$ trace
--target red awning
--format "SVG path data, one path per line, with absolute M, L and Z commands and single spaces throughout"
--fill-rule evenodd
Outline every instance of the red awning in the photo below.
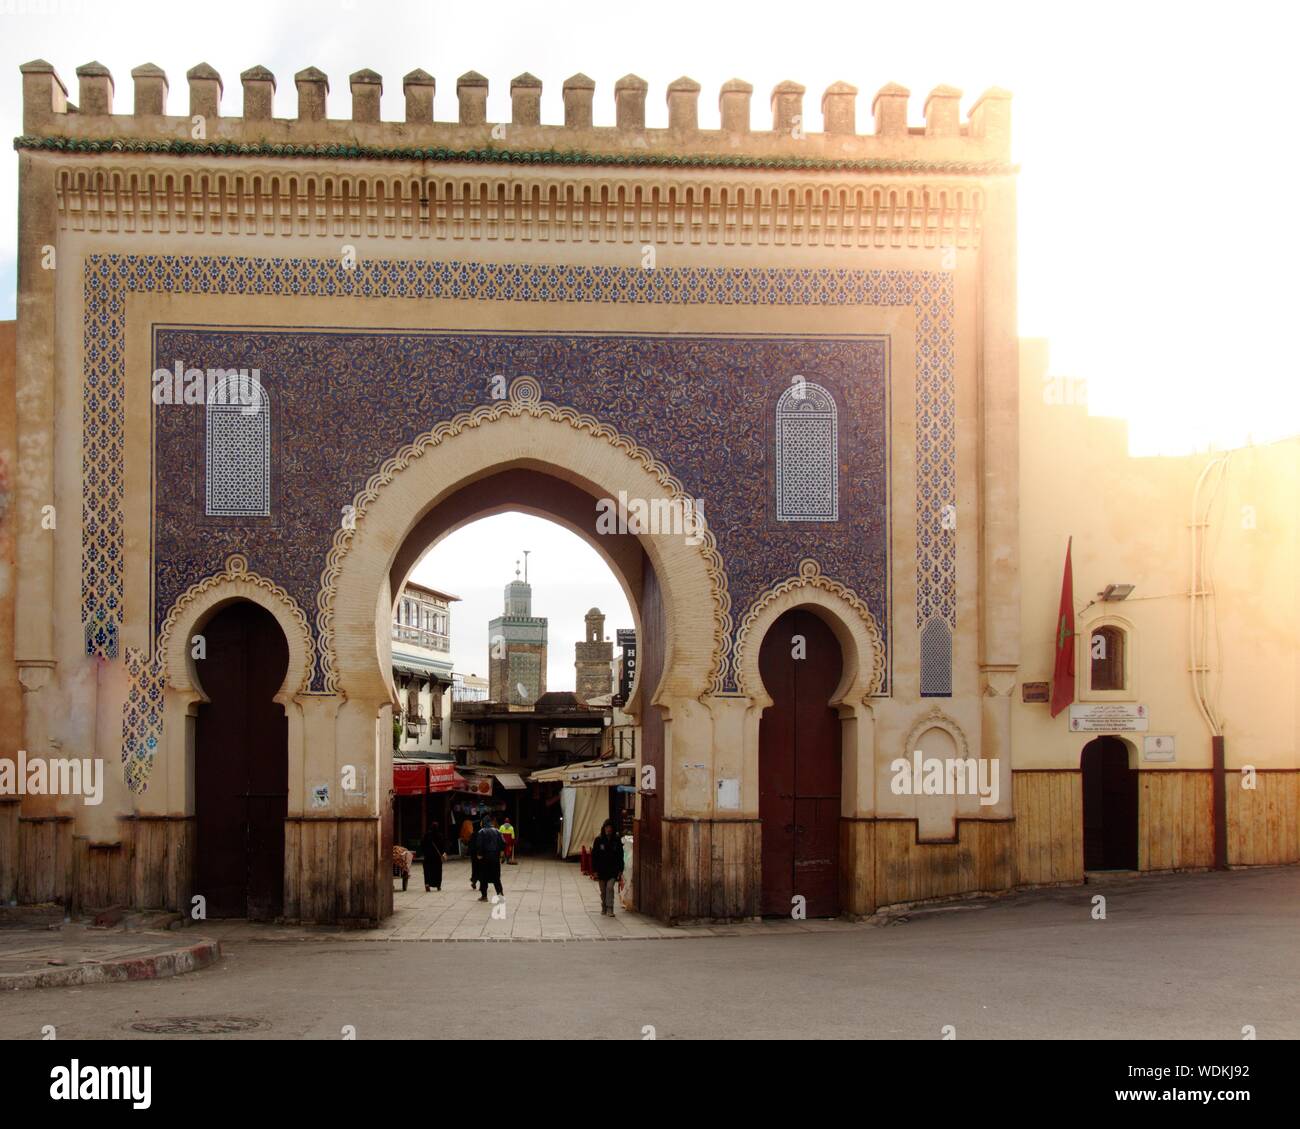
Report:
M 401 763 L 393 765 L 394 791 L 396 795 L 420 795 L 428 791 L 428 766 L 424 764 Z
M 427 766 L 429 778 L 429 791 L 435 793 L 448 792 L 461 789 L 466 783 L 465 779 L 456 771 L 455 766 L 449 763 L 435 763 Z
M 454 765 L 449 763 L 407 763 L 394 763 L 394 792 L 398 796 L 448 792 L 464 788 L 466 781 L 456 770 Z

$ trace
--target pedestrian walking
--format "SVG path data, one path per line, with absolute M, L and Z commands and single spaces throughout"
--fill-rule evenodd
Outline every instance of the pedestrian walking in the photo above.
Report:
M 471 863 L 471 889 L 477 888 L 478 873 L 477 860 L 473 847 L 473 842 L 475 834 L 475 829 L 471 820 L 467 816 L 461 823 L 459 838 L 462 856 L 469 855 Z
M 508 816 L 506 816 L 498 829 L 503 841 L 503 854 L 506 865 L 515 865 L 514 855 L 516 842 L 516 832 Z
M 614 916 L 615 888 L 623 885 L 624 860 L 622 843 L 616 834 L 612 820 L 606 820 L 593 844 L 591 852 L 591 865 L 599 883 L 601 894 L 602 916 Z
M 443 863 L 447 860 L 437 820 L 431 821 L 421 841 L 421 850 L 423 858 L 424 884 L 426 892 L 433 890 L 441 891 Z
M 402 882 L 402 892 L 407 891 L 410 874 L 410 868 L 414 858 L 414 853 L 396 843 L 392 847 L 392 855 L 393 873 L 395 877 L 400 875 Z
M 488 901 L 487 889 L 490 882 L 493 886 L 499 898 L 503 896 L 503 890 L 501 878 L 501 856 L 503 840 L 496 828 L 494 819 L 489 815 L 484 818 L 482 826 L 474 839 L 474 855 L 477 860 L 480 894 L 480 901 Z

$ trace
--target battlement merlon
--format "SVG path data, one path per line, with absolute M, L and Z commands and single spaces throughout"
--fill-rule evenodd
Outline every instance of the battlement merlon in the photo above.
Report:
M 527 72 L 511 80 L 512 121 L 494 124 L 487 120 L 488 78 L 471 70 L 456 80 L 457 121 L 434 120 L 436 79 L 419 69 L 404 76 L 405 121 L 380 121 L 381 75 L 363 68 L 349 76 L 351 118 L 328 118 L 329 77 L 312 66 L 295 74 L 298 116 L 292 120 L 271 117 L 276 76 L 263 66 L 242 72 L 243 117 L 220 115 L 224 84 L 215 69 L 202 63 L 188 71 L 189 114 L 167 114 L 168 80 L 163 70 L 149 63 L 133 69 L 133 114 L 114 114 L 114 81 L 108 69 L 95 61 L 77 68 L 78 102 L 73 104 L 53 65 L 39 59 L 22 65 L 24 147 L 51 148 L 40 141 L 178 143 L 173 152 L 185 152 L 185 145 L 252 146 L 260 153 L 298 155 L 297 146 L 338 146 L 338 156 L 382 156 L 407 150 L 492 151 L 497 160 L 508 153 L 578 153 L 607 156 L 616 161 L 631 156 L 740 157 L 787 167 L 801 161 L 865 161 L 919 168 L 946 166 L 950 172 L 991 173 L 1010 168 L 1010 93 L 993 87 L 974 103 L 965 122 L 960 119 L 960 91 L 946 85 L 935 88 L 924 101 L 924 127 L 908 126 L 908 89 L 890 82 L 872 100 L 873 133 L 857 133 L 857 88 L 839 81 L 827 88 L 820 101 L 821 132 L 814 132 L 803 108 L 805 88 L 794 82 L 780 82 L 770 94 L 771 129 L 751 129 L 752 86 L 740 79 L 729 79 L 719 90 L 721 129 L 701 130 L 698 124 L 699 83 L 683 76 L 667 86 L 668 128 L 645 127 L 646 81 L 626 74 L 614 85 L 615 127 L 592 126 L 595 81 L 579 73 L 563 83 L 564 124 L 540 122 L 542 81 Z

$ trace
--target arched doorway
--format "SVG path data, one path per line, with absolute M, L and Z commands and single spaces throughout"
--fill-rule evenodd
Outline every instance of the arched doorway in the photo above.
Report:
M 781 615 L 764 636 L 759 655 L 759 673 L 773 704 L 762 714 L 759 733 L 759 816 L 761 824 L 762 876 L 762 914 L 789 916 L 793 898 L 803 896 L 808 916 L 836 916 L 839 912 L 839 823 L 841 811 L 841 727 L 837 711 L 829 704 L 841 680 L 844 656 L 831 628 L 813 612 L 798 607 Z
M 194 663 L 207 702 L 198 707 L 195 736 L 196 893 L 205 897 L 208 917 L 245 917 L 256 920 L 274 919 L 283 913 L 285 823 L 288 797 L 287 721 L 283 707 L 274 701 L 289 666 L 289 647 L 283 632 L 271 613 L 254 603 L 240 599 L 218 610 L 201 629 L 205 654 Z
M 1109 736 L 1096 738 L 1084 747 L 1081 758 L 1084 832 L 1084 870 L 1136 870 L 1138 866 L 1138 773 L 1129 766 L 1128 748 L 1122 740 Z
M 708 747 L 713 719 L 702 698 L 725 686 L 730 611 L 725 569 L 707 520 L 667 468 L 631 439 L 594 420 L 541 401 L 535 380 L 521 376 L 511 385 L 510 398 L 440 426 L 398 451 L 354 498 L 356 527 L 339 533 L 322 575 L 320 683 L 339 700 L 335 731 L 339 742 L 373 746 L 376 778 L 384 789 L 392 774 L 392 744 L 386 733 L 394 694 L 387 626 L 396 595 L 425 551 L 442 535 L 475 518 L 508 508 L 549 518 L 590 539 L 622 583 L 639 630 L 639 674 L 625 710 L 642 724 L 640 772 L 656 781 L 653 794 L 638 797 L 636 906 L 666 919 L 700 916 L 698 890 L 706 887 L 707 871 L 674 884 L 676 859 L 692 858 L 689 840 L 702 826 L 694 814 L 711 799 L 709 786 L 669 791 L 678 750 Z M 392 841 L 391 805 L 382 802 L 373 809 L 380 917 L 392 911 L 387 848 Z M 741 835 L 732 834 L 738 821 L 726 819 L 720 854 L 738 871 L 754 858 L 756 821 L 744 821 Z M 612 532 L 598 526 L 612 505 L 630 508 L 633 501 L 659 518 L 658 531 Z M 752 916 L 754 882 L 746 871 L 744 916 Z M 691 527 L 672 520 L 690 505 Z M 675 821 L 667 796 L 685 815 Z

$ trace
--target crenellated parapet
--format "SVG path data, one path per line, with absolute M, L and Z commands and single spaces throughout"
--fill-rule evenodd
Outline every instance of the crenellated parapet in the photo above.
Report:
M 700 83 L 683 76 L 667 86 L 668 127 L 646 127 L 647 81 L 631 73 L 616 81 L 612 90 L 615 126 L 593 126 L 596 83 L 581 73 L 563 81 L 563 123 L 541 122 L 542 80 L 527 72 L 510 80 L 511 120 L 488 121 L 489 78 L 470 70 L 455 80 L 455 100 L 439 98 L 436 78 L 418 68 L 402 78 L 406 112 L 402 121 L 381 121 L 382 75 L 364 68 L 349 75 L 347 91 L 332 92 L 329 77 L 313 66 L 295 73 L 296 118 L 273 117 L 276 75 L 259 65 L 241 73 L 242 114 L 231 117 L 222 76 L 205 63 L 188 70 L 188 113 L 168 112 L 169 84 L 165 72 L 150 63 L 134 68 L 132 113 L 115 113 L 115 83 L 109 69 L 94 61 L 76 69 L 76 102 L 50 63 L 38 60 L 23 65 L 23 136 L 15 140 L 18 148 L 90 152 L 134 152 L 252 156 L 400 159 L 797 169 L 811 171 L 941 172 L 948 175 L 993 175 L 1010 170 L 1010 95 L 997 88 L 985 92 L 961 120 L 960 91 L 944 85 L 933 89 L 923 103 L 924 126 L 908 124 L 909 90 L 894 83 L 883 86 L 870 101 L 871 129 L 859 133 L 858 88 L 838 81 L 822 92 L 818 115 L 808 114 L 803 85 L 782 81 L 770 93 L 767 121 L 755 129 L 751 84 L 732 78 L 719 89 L 720 129 L 699 128 Z M 348 118 L 328 113 L 345 97 L 351 102 Z M 454 121 L 437 119 L 444 104 L 454 111 Z

